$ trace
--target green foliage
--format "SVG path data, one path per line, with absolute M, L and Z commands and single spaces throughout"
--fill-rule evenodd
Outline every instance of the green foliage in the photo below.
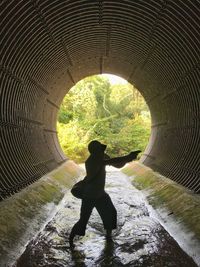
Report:
M 87 145 L 90 141 L 96 139 L 107 144 L 108 146 L 107 152 L 112 156 L 122 155 L 136 149 L 144 150 L 148 141 L 150 133 L 150 115 L 146 104 L 143 98 L 137 90 L 131 84 L 119 85 L 111 85 L 108 79 L 99 75 L 95 75 L 84 79 L 77 83 L 69 92 L 65 97 L 59 111 L 58 118 L 58 123 L 57 127 L 59 140 L 62 147 L 67 156 L 79 163 L 84 162 L 88 155 Z

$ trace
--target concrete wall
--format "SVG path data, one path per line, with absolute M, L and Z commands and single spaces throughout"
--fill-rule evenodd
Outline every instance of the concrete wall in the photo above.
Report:
M 175 220 L 175 226 L 180 225 L 185 226 L 186 231 L 189 233 L 192 238 L 198 240 L 198 248 L 200 248 L 199 243 L 200 245 L 200 196 L 187 189 L 173 181 L 163 176 L 156 172 L 153 172 L 150 168 L 146 167 L 142 164 L 134 162 L 122 170 L 122 171 L 132 178 L 132 182 L 138 189 L 143 190 L 143 193 L 147 196 L 148 202 L 159 212 L 159 210 L 161 214 L 166 222 L 172 216 Z
M 67 161 L 67 162 L 31 185 L 12 196 L 0 202 L 0 266 L 11 266 L 11 264 L 23 251 L 26 245 L 50 219 L 55 214 L 57 205 L 61 202 L 67 190 L 71 189 L 72 184 L 84 173 L 84 170 L 71 161 Z

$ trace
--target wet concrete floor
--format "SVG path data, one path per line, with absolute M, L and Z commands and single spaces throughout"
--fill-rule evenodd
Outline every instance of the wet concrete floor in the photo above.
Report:
M 128 177 L 115 168 L 109 168 L 107 172 L 107 185 L 106 190 L 110 195 L 117 210 L 118 214 L 118 227 L 113 233 L 113 241 L 106 241 L 104 231 L 101 220 L 96 210 L 94 210 L 89 222 L 87 229 L 86 236 L 75 238 L 75 250 L 70 250 L 68 243 L 68 237 L 72 226 L 78 220 L 81 201 L 75 198 L 68 192 L 60 205 L 57 213 L 54 217 L 37 236 L 37 237 L 28 244 L 24 252 L 13 266 L 18 267 L 56 267 L 73 266 L 80 267 L 84 266 L 91 267 L 123 266 L 168 267 L 190 267 L 197 266 L 192 259 L 181 249 L 177 243 L 154 217 L 151 216 L 150 210 L 142 193 L 132 186 Z

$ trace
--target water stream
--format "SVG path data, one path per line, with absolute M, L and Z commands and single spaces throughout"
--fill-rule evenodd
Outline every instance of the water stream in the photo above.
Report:
M 108 242 L 105 238 L 105 232 L 103 228 L 101 220 L 95 209 L 90 219 L 85 237 L 77 237 L 75 240 L 75 249 L 71 250 L 68 243 L 68 237 L 72 226 L 78 220 L 81 201 L 73 197 L 70 192 L 67 192 L 63 200 L 59 205 L 58 210 L 54 217 L 47 223 L 34 240 L 30 241 L 24 252 L 13 266 L 18 267 L 48 267 L 85 266 L 89 267 L 112 266 L 129 266 L 164 267 L 168 266 L 173 267 L 190 267 L 197 266 L 193 259 L 187 255 L 153 215 L 152 217 L 150 209 L 142 192 L 133 187 L 128 177 L 117 169 L 109 167 L 107 171 L 107 177 L 106 190 L 110 195 L 117 210 L 118 216 L 118 227 L 113 233 L 113 240 Z

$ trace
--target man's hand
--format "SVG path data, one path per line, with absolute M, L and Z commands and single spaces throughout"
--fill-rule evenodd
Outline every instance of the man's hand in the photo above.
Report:
M 128 155 L 130 158 L 130 160 L 132 160 L 136 159 L 138 155 L 141 151 L 142 150 L 137 150 L 135 151 L 134 151 L 128 154 Z

